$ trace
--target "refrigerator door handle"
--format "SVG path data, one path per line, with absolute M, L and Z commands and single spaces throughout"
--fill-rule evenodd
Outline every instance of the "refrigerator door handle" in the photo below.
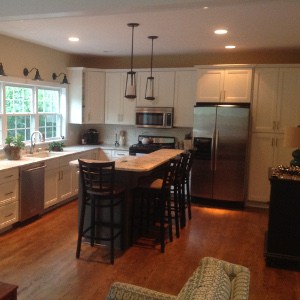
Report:
M 216 130 L 216 133 L 214 139 L 215 137 L 215 143 L 214 156 L 213 160 L 214 162 L 214 166 L 213 170 L 216 171 L 217 167 L 217 158 L 218 148 L 219 134 L 219 130 Z
M 212 171 L 214 170 L 215 160 L 215 150 L 216 144 L 215 146 L 216 138 L 216 130 L 214 129 L 212 141 L 211 146 L 211 158 L 210 163 L 211 161 L 211 167 L 210 167 Z

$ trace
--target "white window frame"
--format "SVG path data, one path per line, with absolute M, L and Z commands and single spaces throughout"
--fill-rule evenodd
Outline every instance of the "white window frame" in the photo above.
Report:
M 31 132 L 39 129 L 39 121 L 38 123 L 39 116 L 37 104 L 38 89 L 50 89 L 59 91 L 60 101 L 59 105 L 60 105 L 61 124 L 60 125 L 60 138 L 50 138 L 45 140 L 46 144 L 47 143 L 54 140 L 61 140 L 66 138 L 67 132 L 67 96 L 68 86 L 52 82 L 40 81 L 35 81 L 27 79 L 17 78 L 6 76 L 1 76 L 0 79 L 0 148 L 3 148 L 5 144 L 5 139 L 7 135 L 7 116 L 14 115 L 18 116 L 29 115 L 33 115 L 35 122 L 35 126 L 30 128 Z M 6 114 L 5 109 L 5 86 L 27 87 L 33 89 L 33 102 L 34 109 L 33 113 Z M 25 141 L 26 145 L 30 143 L 29 141 Z

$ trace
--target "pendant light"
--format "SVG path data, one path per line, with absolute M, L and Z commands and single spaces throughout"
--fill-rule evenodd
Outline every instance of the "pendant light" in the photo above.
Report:
M 148 38 L 152 40 L 151 58 L 150 73 L 150 77 L 147 78 L 145 94 L 145 99 L 148 100 L 155 100 L 154 93 L 154 77 L 152 76 L 153 58 L 153 40 L 158 38 L 158 36 L 148 36 Z
M 134 27 L 136 27 L 140 25 L 137 23 L 129 23 L 128 26 L 132 28 L 132 38 L 131 57 L 131 70 L 128 72 L 127 73 L 126 83 L 125 92 L 125 98 L 131 99 L 135 99 L 136 97 L 136 78 L 135 76 L 136 72 L 133 72 L 133 49 L 134 31 Z

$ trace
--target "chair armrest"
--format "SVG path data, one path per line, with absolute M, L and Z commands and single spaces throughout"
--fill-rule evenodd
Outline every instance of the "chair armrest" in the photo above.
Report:
M 132 300 L 136 299 L 137 300 L 141 299 L 145 300 L 149 299 L 154 300 L 172 300 L 176 299 L 176 296 L 171 295 L 159 292 L 145 288 L 130 284 L 118 282 L 114 282 L 111 286 L 108 294 L 106 298 L 106 300 L 115 300 L 128 299 Z

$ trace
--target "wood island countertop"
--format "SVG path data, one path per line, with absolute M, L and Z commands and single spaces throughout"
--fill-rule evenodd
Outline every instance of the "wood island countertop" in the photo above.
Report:
M 115 160 L 115 169 L 118 171 L 142 172 L 147 172 L 153 170 L 159 166 L 162 165 L 172 158 L 176 157 L 178 155 L 183 152 L 183 150 L 175 149 L 161 149 L 143 156 L 126 156 L 119 158 Z M 70 165 L 78 166 L 78 160 L 70 161 Z M 96 161 L 94 160 L 85 160 L 88 161 Z

